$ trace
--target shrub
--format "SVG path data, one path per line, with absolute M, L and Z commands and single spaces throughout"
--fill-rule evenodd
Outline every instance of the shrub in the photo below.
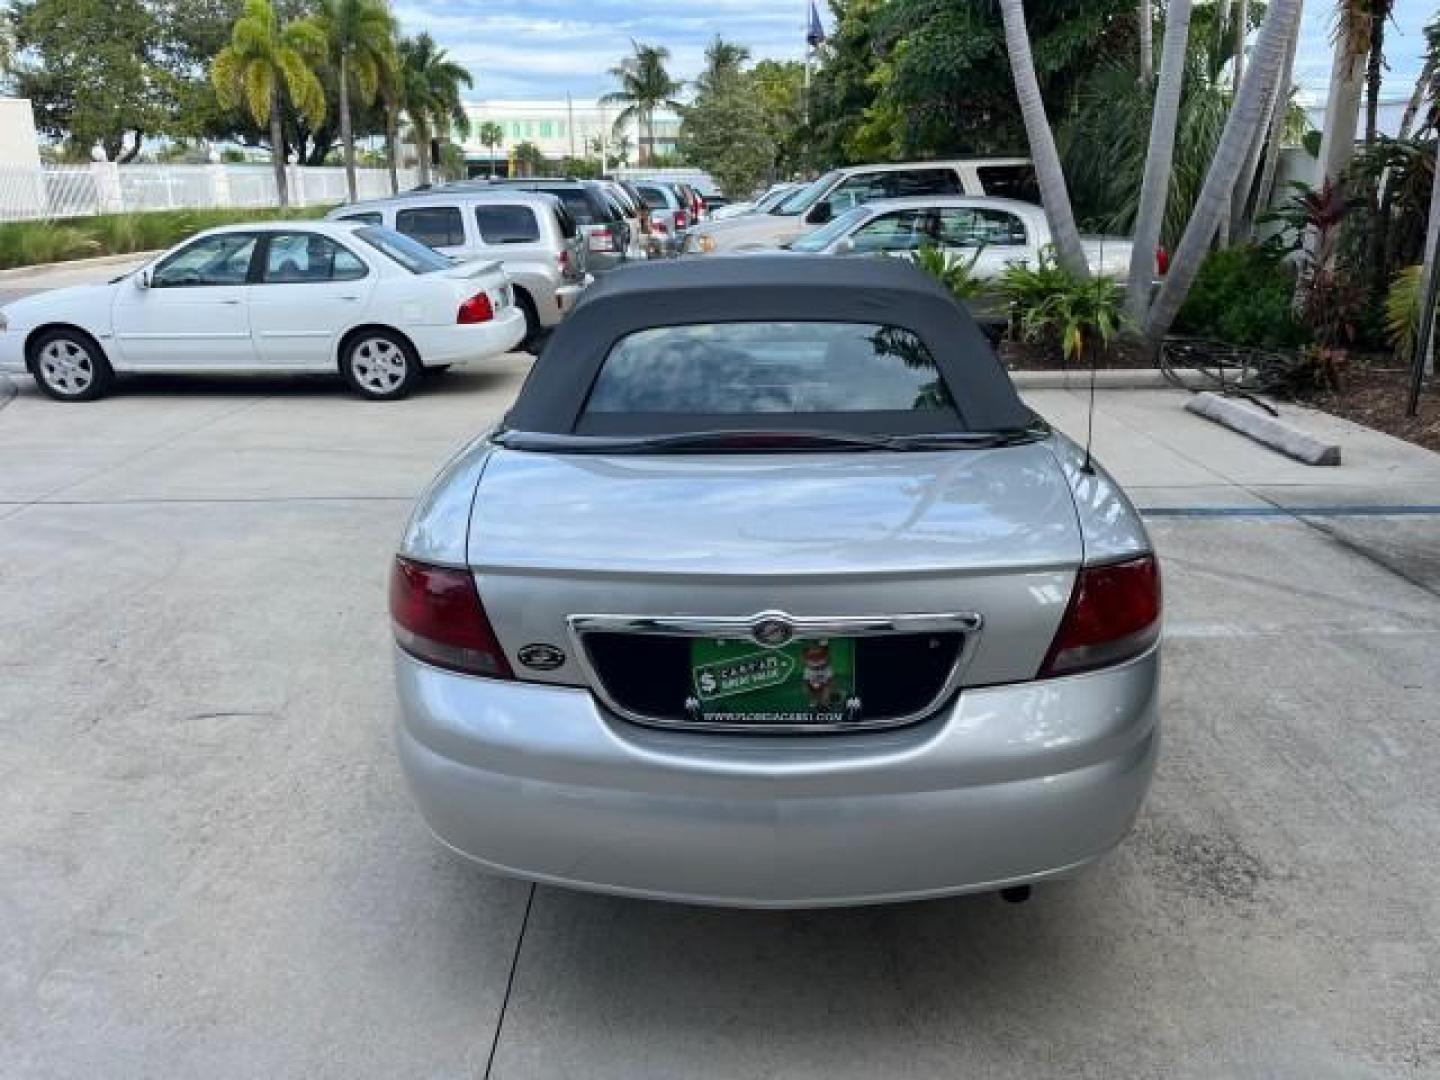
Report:
M 980 255 L 978 249 L 968 257 L 952 255 L 933 245 L 926 245 L 915 252 L 913 261 L 918 267 L 937 279 L 957 300 L 975 299 L 985 290 L 986 282 L 975 274 L 975 267 Z
M 169 247 L 197 231 L 216 226 L 250 221 L 304 219 L 324 216 L 330 206 L 289 208 L 172 210 L 0 224 L 0 268 L 21 267 L 93 256 L 148 251 Z
M 999 291 L 1010 303 L 1021 334 L 1027 341 L 1057 343 L 1066 361 L 1076 364 L 1095 359 L 1098 353 L 1108 347 L 1123 322 L 1123 291 L 1115 279 L 1105 276 L 1081 278 L 1060 267 L 1048 249 L 1042 251 L 1035 267 L 1012 263 L 999 278 Z
M 1243 346 L 1263 348 L 1295 347 L 1308 343 L 1312 335 L 1293 310 L 1296 276 L 1279 249 L 1267 246 L 1248 245 L 1211 252 L 1202 265 L 1175 323 L 1178 332 Z

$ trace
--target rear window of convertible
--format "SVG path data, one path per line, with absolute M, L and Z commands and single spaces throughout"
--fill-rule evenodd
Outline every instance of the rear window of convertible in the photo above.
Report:
M 644 415 L 749 416 L 781 414 L 955 413 L 954 402 L 929 350 L 914 333 L 898 327 L 864 323 L 820 322 L 731 322 L 655 328 L 634 332 L 616 342 L 602 364 L 582 412 L 588 416 Z

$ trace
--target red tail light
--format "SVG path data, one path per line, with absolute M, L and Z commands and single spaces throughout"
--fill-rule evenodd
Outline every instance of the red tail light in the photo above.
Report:
M 599 226 L 591 229 L 588 234 L 589 238 L 590 250 L 598 252 L 612 252 L 616 251 L 615 240 L 615 234 L 609 226 Z
M 494 319 L 494 310 L 488 294 L 482 292 L 468 299 L 461 304 L 457 313 L 457 324 L 473 324 L 486 322 Z
M 1067 610 L 1038 677 L 1066 675 L 1119 663 L 1145 652 L 1158 638 L 1161 626 L 1161 584 L 1158 564 L 1152 554 L 1118 563 L 1080 569 Z
M 1159 246 L 1156 250 L 1156 266 L 1158 275 L 1163 276 L 1167 274 L 1170 264 L 1170 254 L 1165 247 Z
M 690 226 L 690 215 L 683 210 L 675 210 L 675 228 L 680 229 L 688 229 Z
M 662 233 L 668 233 L 669 227 L 664 215 L 658 213 L 651 215 L 651 223 L 653 228 Z
M 562 249 L 558 252 L 557 263 L 559 271 L 564 275 L 570 273 L 570 255 L 568 249 Z
M 464 570 L 428 565 L 397 556 L 391 578 L 389 599 L 395 637 L 400 647 L 417 658 L 448 670 L 511 680 L 514 674 L 484 611 L 472 575 Z

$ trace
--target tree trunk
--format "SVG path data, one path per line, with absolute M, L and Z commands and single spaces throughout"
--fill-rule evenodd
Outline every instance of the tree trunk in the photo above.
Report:
M 1001 0 L 1000 4 L 1010 64 L 1040 192 L 1056 251 L 1059 264 L 1071 273 L 1083 278 L 1089 278 L 1089 269 L 1076 225 L 1063 171 L 1045 110 L 1034 66 L 1022 0 Z
M 288 207 L 289 203 L 282 107 L 278 77 L 271 94 L 269 127 L 270 131 L 272 161 L 275 175 L 279 206 L 283 208 Z
M 1338 189 L 1353 154 L 1366 58 L 1364 54 L 1351 56 L 1349 41 L 1340 34 L 1336 41 L 1320 151 L 1321 172 L 1315 188 L 1322 188 L 1328 180 Z
M 1373 146 L 1378 134 L 1378 110 L 1384 64 L 1383 48 L 1384 44 L 1384 18 L 1379 16 L 1372 18 L 1371 37 L 1371 47 L 1367 58 L 1366 79 L 1366 111 L 1365 144 L 1367 149 Z
M 1268 101 L 1265 121 L 1256 132 L 1232 199 L 1230 243 L 1251 239 L 1255 215 L 1263 208 L 1258 196 L 1252 203 L 1251 196 L 1254 192 L 1261 161 L 1269 142 L 1283 138 L 1285 114 L 1288 109 L 1294 58 L 1299 36 L 1299 23 L 1297 19 L 1296 31 L 1287 48 L 1279 79 L 1274 84 Z
M 1233 58 L 1232 103 L 1243 81 L 1245 62 L 1245 48 L 1248 31 L 1249 5 L 1248 0 L 1237 0 L 1235 24 L 1235 41 Z M 1217 246 L 1222 249 L 1228 247 L 1232 241 L 1235 219 L 1239 216 L 1235 204 L 1236 200 L 1242 197 L 1238 186 L 1231 199 L 1223 209 L 1217 239 Z M 1248 175 L 1242 165 L 1241 179 Z M 1244 194 L 1248 196 L 1248 186 Z
M 1159 244 L 1170 187 L 1174 145 L 1186 64 L 1191 10 L 1190 0 L 1171 0 L 1164 30 L 1159 84 L 1156 90 L 1146 162 L 1135 226 L 1125 301 L 1126 314 L 1134 328 L 1143 327 L 1155 278 L 1155 253 Z
M 1246 229 L 1247 235 L 1253 233 L 1253 218 L 1268 208 L 1272 197 L 1288 115 L 1291 91 L 1293 87 L 1293 74 L 1299 36 L 1298 29 L 1290 41 L 1279 81 L 1276 86 L 1267 147 L 1261 176 Z
M 1257 126 L 1264 122 L 1268 97 L 1279 76 L 1291 37 L 1295 31 L 1302 0 L 1271 0 L 1243 83 L 1239 87 L 1194 210 L 1144 328 L 1147 346 L 1157 353 L 1164 336 L 1168 332 L 1203 261 L 1224 209 L 1228 206 L 1239 173 Z
M 429 135 L 427 126 L 412 115 L 412 123 L 416 144 L 420 186 L 428 186 L 431 182 L 431 177 L 429 157 Z
M 385 108 L 386 129 L 385 133 L 388 169 L 392 194 L 399 194 L 398 160 L 397 109 L 388 103 Z
M 1427 95 L 1435 74 L 1435 65 L 1433 59 L 1424 64 L 1403 114 L 1397 137 L 1401 141 L 1408 139 L 1416 117 Z
M 1154 79 L 1153 32 L 1153 19 L 1152 0 L 1139 0 L 1137 13 L 1139 46 L 1139 81 L 1146 87 L 1152 86 Z
M 1433 351 L 1436 310 L 1437 256 L 1440 252 L 1440 175 L 1437 175 L 1432 187 L 1427 226 L 1426 242 L 1418 291 L 1421 319 L 1413 363 L 1411 386 L 1407 406 L 1407 415 L 1412 417 L 1417 413 L 1419 395 L 1424 377 L 1434 373 Z
M 349 202 L 353 203 L 357 201 L 357 188 L 354 140 L 350 105 L 347 55 L 342 51 L 340 58 L 338 77 L 339 89 L 339 103 L 338 108 Z

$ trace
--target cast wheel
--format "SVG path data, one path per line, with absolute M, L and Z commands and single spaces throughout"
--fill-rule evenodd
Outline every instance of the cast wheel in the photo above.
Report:
M 113 372 L 101 348 L 90 336 L 78 330 L 60 328 L 42 333 L 30 346 L 30 369 L 39 389 L 48 396 L 58 401 L 88 401 L 101 397 L 108 389 L 113 379 Z
M 409 344 L 395 332 L 379 329 L 363 330 L 347 343 L 340 362 L 341 371 L 354 390 L 364 397 L 374 400 L 394 400 L 407 396 L 420 374 L 421 367 Z

